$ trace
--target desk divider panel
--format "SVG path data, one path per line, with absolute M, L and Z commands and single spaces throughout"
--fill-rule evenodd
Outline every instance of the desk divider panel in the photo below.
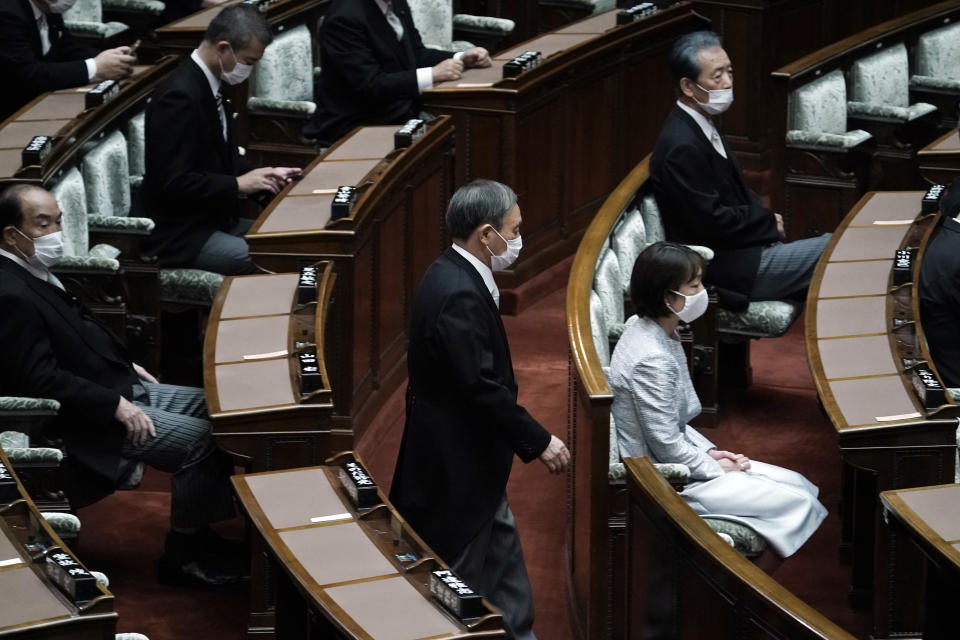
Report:
M 324 230 L 330 220 L 333 195 L 310 195 L 299 197 L 287 197 L 275 206 L 268 217 L 256 228 L 256 233 L 307 232 Z
M 279 538 L 315 582 L 322 587 L 342 583 L 374 578 L 398 573 L 393 564 L 385 558 L 356 522 L 352 520 L 348 522 L 338 522 L 293 530 L 276 532 Z
M 816 327 L 817 335 L 821 339 L 862 334 L 886 334 L 888 329 L 885 317 L 887 299 L 884 294 L 866 297 L 822 299 L 818 300 L 816 312 Z
M 220 316 L 225 319 L 242 317 L 290 313 L 295 296 L 299 275 L 292 274 L 278 274 L 229 279 L 229 285 Z
M 901 491 L 896 493 L 900 500 L 930 527 L 943 541 L 955 541 L 960 540 L 960 485 L 945 486 Z
M 380 159 L 394 150 L 394 134 L 400 127 L 396 125 L 389 126 L 375 126 L 363 127 L 355 131 L 348 137 L 342 140 L 323 157 L 323 161 L 373 159 Z
M 3 629 L 19 625 L 68 618 L 73 615 L 70 609 L 53 594 L 30 566 L 18 566 L 0 570 L 0 603 L 0 635 L 4 635 Z
M 219 324 L 216 338 L 215 363 L 224 363 L 250 362 L 253 356 L 260 356 L 282 352 L 286 353 L 289 348 L 289 338 L 288 334 L 290 319 L 288 314 L 280 315 L 223 320 Z
M 305 171 L 305 175 L 289 192 L 289 196 L 302 196 L 325 195 L 314 193 L 315 190 L 327 191 L 331 190 L 335 191 L 340 186 L 354 186 L 360 183 L 382 160 L 373 157 L 372 159 L 329 161 L 319 161 Z
M 220 412 L 243 410 L 282 406 L 295 404 L 298 400 L 293 396 L 289 357 L 283 357 L 278 359 L 219 365 L 216 366 L 216 378 Z
M 322 467 L 311 468 L 284 472 L 246 476 L 246 483 L 273 529 L 282 529 L 310 525 L 313 518 L 323 518 L 343 513 L 349 510 L 331 486 Z

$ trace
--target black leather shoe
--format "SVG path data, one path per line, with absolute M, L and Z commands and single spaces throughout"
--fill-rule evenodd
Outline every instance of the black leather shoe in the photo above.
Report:
M 195 558 L 185 560 L 176 558 L 172 554 L 165 553 L 160 559 L 158 565 L 158 582 L 165 585 L 176 586 L 203 587 L 224 587 L 239 583 L 241 579 L 239 575 L 234 573 L 229 573 L 211 566 L 202 560 Z

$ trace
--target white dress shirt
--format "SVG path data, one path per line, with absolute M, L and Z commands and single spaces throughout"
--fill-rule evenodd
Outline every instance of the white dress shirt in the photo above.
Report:
M 397 36 L 398 40 L 402 40 L 404 33 L 404 29 L 402 23 L 399 18 L 393 10 L 391 0 L 375 0 L 377 5 L 383 13 L 385 17 Z M 419 92 L 433 88 L 432 67 L 417 68 L 417 77 Z M 453 57 L 456 61 L 462 57 L 463 52 L 456 52 Z
M 37 5 L 34 0 L 29 0 L 38 29 L 41 42 L 42 52 L 44 56 L 49 52 L 51 45 L 49 34 L 49 27 L 46 15 Z M 86 65 L 88 73 L 88 78 L 91 82 L 97 73 L 97 67 L 94 58 L 89 58 L 84 61 Z
M 1 255 L 13 261 L 39 279 L 49 283 L 65 291 L 65 289 L 61 281 L 51 272 L 47 269 L 36 266 L 24 260 L 19 256 L 13 253 L 0 249 L 0 255 Z
M 494 278 L 491 268 L 465 249 L 456 244 L 452 244 L 453 249 L 470 262 L 481 276 L 497 307 L 499 308 L 499 300 L 500 302 L 499 290 Z
M 678 100 L 676 104 L 691 116 L 700 127 L 706 137 L 711 143 L 715 149 L 722 157 L 727 158 L 726 150 L 724 148 L 720 135 L 710 119 L 706 118 L 703 114 Z
M 221 80 L 216 76 L 213 73 L 203 60 L 199 56 L 198 50 L 195 49 L 190 55 L 191 60 L 202 70 L 210 86 L 214 98 L 218 105 L 218 109 L 222 130 L 222 135 L 225 141 L 227 138 L 227 118 L 225 108 L 218 98 L 221 94 Z

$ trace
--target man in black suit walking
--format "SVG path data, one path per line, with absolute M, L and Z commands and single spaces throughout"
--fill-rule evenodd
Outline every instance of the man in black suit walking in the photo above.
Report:
M 504 493 L 515 454 L 526 463 L 539 458 L 553 474 L 566 470 L 570 456 L 562 441 L 549 433 L 517 402 L 517 387 L 507 339 L 498 309 L 499 293 L 492 271 L 505 269 L 517 258 L 522 242 L 519 231 L 521 216 L 513 190 L 499 183 L 479 179 L 459 189 L 452 197 L 446 215 L 447 227 L 455 243 L 428 268 L 414 300 L 408 356 L 407 418 L 391 491 L 391 501 L 422 537 L 467 584 L 471 585 L 502 611 L 510 637 L 523 640 L 534 639 L 532 598 L 516 526 Z
M 275 194 L 301 169 L 269 167 L 254 169 L 239 156 L 234 134 L 233 112 L 228 101 L 223 98 L 222 82 L 233 85 L 244 82 L 273 36 L 260 12 L 248 5 L 240 4 L 225 8 L 211 22 L 200 45 L 154 94 L 146 113 L 146 171 L 136 207 L 157 223 L 144 248 L 146 254 L 157 256 L 160 266 L 189 267 L 230 275 L 255 272 L 244 236 L 252 221 L 239 217 L 239 198 L 264 193 Z
M 671 53 L 670 66 L 677 83 L 678 100 L 666 121 L 651 156 L 651 179 L 668 240 L 710 247 L 716 253 L 703 282 L 716 287 L 720 305 L 733 310 L 744 310 L 750 301 L 787 299 L 803 300 L 816 264 L 829 239 L 829 234 L 784 244 L 783 217 L 766 208 L 746 183 L 736 158 L 723 141 L 715 125 L 714 117 L 724 112 L 733 102 L 733 72 L 730 60 L 715 32 L 701 31 L 685 35 L 676 42 Z
M 960 389 L 960 179 L 956 179 L 941 198 L 940 207 L 943 218 L 941 226 L 924 253 L 921 266 L 918 292 L 923 329 L 935 364 L 946 386 Z
M 44 92 L 81 86 L 90 82 L 110 79 L 119 80 L 130 75 L 135 58 L 131 56 L 130 47 L 121 47 L 100 52 L 75 41 L 66 30 L 61 14 L 73 6 L 76 0 L 4 0 L 0 5 L 0 75 L 6 83 L 4 91 L 0 93 L 0 122 Z
M 161 582 L 209 586 L 235 583 L 239 578 L 224 566 L 219 552 L 229 545 L 208 529 L 206 524 L 231 517 L 234 511 L 229 477 L 233 469 L 230 457 L 213 443 L 203 390 L 161 384 L 140 366 L 131 362 L 123 344 L 74 296 L 70 295 L 49 268 L 62 256 L 61 215 L 56 199 L 48 192 L 33 185 L 15 185 L 0 194 L 0 333 L 0 395 L 52 398 L 61 403 L 56 435 L 63 439 L 67 452 L 69 499 L 78 508 L 111 492 L 131 474 L 138 460 L 172 474 L 171 530 L 158 569 Z
M 479 47 L 457 54 L 425 47 L 414 23 L 406 0 L 334 0 L 325 16 L 321 36 L 321 75 L 317 96 L 317 111 L 302 132 L 307 137 L 317 139 L 321 145 L 328 146 L 357 126 L 400 124 L 421 114 L 420 93 L 436 84 L 459 79 L 464 68 L 490 66 L 488 51 Z

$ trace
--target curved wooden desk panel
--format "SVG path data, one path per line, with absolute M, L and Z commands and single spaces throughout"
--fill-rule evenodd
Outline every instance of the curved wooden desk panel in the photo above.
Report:
M 614 11 L 540 36 L 494 56 L 496 65 L 523 51 L 538 50 L 545 56 L 541 65 L 514 78 L 503 79 L 496 69 L 468 69 L 457 83 L 444 84 L 424 92 L 423 99 L 428 111 L 453 115 L 457 128 L 457 185 L 480 177 L 500 180 L 517 190 L 523 214 L 524 253 L 515 266 L 497 276 L 502 289 L 512 289 L 573 253 L 592 216 L 618 183 L 653 145 L 672 102 L 668 97 L 651 101 L 650 86 L 667 86 L 667 56 L 671 43 L 683 33 L 707 27 L 708 22 L 692 10 L 690 2 L 682 2 L 629 25 L 615 26 Z M 509 313 L 516 302 L 512 295 L 502 297 L 501 309 Z
M 499 613 L 484 601 L 486 614 L 465 623 L 455 619 L 434 602 L 429 593 L 428 582 L 431 571 L 448 568 L 410 528 L 380 492 L 380 504 L 368 509 L 355 508 L 336 477 L 341 463 L 360 460 L 348 451 L 329 460 L 325 466 L 232 477 L 240 502 L 250 518 L 277 571 L 276 637 L 280 638 L 323 637 L 357 640 L 399 640 L 455 638 L 505 638 Z M 401 563 L 398 554 L 413 554 L 417 561 Z M 321 618 L 308 622 L 307 610 Z
M 960 175 L 960 135 L 955 129 L 948 132 L 918 152 L 918 160 L 922 176 L 931 183 L 948 185 Z
M 726 543 L 691 509 L 646 458 L 629 458 L 624 460 L 628 471 L 629 503 L 627 518 L 629 593 L 627 600 L 628 622 L 626 637 L 631 640 L 645 638 L 669 638 L 673 640 L 690 640 L 707 637 L 714 639 L 849 640 L 854 638 L 795 596 Z
M 916 591 L 909 586 L 923 577 L 916 553 L 888 534 L 881 522 L 875 499 L 878 491 L 931 484 L 953 479 L 958 407 L 949 400 L 939 407 L 926 407 L 914 387 L 911 370 L 923 363 L 937 376 L 924 339 L 917 297 L 917 284 L 924 251 L 940 215 L 920 213 L 921 192 L 869 192 L 854 206 L 839 226 L 817 266 L 808 295 L 806 315 L 806 341 L 811 370 L 823 406 L 836 430 L 845 470 L 843 486 L 843 551 L 853 555 L 853 604 L 873 604 L 875 638 L 920 630 L 920 609 Z M 893 269 L 895 251 L 908 248 L 915 250 L 911 280 L 895 287 Z

